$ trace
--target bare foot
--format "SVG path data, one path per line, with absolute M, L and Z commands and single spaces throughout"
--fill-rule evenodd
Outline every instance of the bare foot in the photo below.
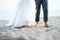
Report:
M 22 26 L 24 26 L 24 28 L 28 28 L 29 27 L 28 23 L 30 22 L 26 21 L 26 24 Z
M 22 27 L 26 28 L 30 27 L 28 25 L 23 25 Z
M 19 29 L 20 28 L 29 28 L 28 22 L 25 22 L 27 23 L 19 27 L 15 27 Z
M 23 25 L 19 27 L 14 27 L 18 29 L 23 28 L 28 28 L 28 25 Z
M 39 22 L 36 22 L 35 27 L 38 27 L 40 25 Z
M 49 27 L 48 22 L 45 22 L 45 27 Z

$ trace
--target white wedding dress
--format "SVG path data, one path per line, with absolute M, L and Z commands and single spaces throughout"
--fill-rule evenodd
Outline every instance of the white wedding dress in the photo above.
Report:
M 17 9 L 18 7 L 17 12 L 17 13 L 16 17 L 17 15 L 15 23 L 15 27 L 19 27 L 26 24 L 27 21 L 29 25 L 30 25 L 34 24 L 35 18 L 35 4 L 34 0 L 18 0 L 18 5 Z
M 7 26 L 13 25 L 13 27 L 19 27 L 26 24 L 27 21 L 29 25 L 33 24 L 35 20 L 35 4 L 34 0 L 0 0 L 0 19 L 7 20 L 9 20 L 9 22 Z

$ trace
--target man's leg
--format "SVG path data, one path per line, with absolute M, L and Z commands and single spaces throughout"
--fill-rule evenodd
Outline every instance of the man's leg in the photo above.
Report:
M 36 27 L 39 23 L 40 11 L 41 4 L 41 0 L 35 0 L 36 6 L 36 19 L 35 17 L 36 25 L 35 25 Z
M 42 4 L 44 13 L 44 17 L 45 27 L 48 27 L 48 4 L 47 0 L 42 0 Z

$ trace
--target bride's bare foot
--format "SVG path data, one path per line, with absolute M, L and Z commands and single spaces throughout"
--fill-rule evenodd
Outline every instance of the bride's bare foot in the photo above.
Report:
M 28 28 L 29 27 L 28 22 L 27 20 L 25 25 L 23 25 L 24 28 Z
M 28 28 L 28 25 L 23 25 L 19 27 L 14 27 L 19 29 L 22 28 Z
M 24 29 L 26 26 L 26 28 L 30 27 L 27 25 L 23 25 Z
M 25 24 L 19 27 L 15 27 L 19 29 L 20 28 L 28 28 L 29 26 L 27 21 Z
M 39 22 L 36 22 L 35 27 L 36 27 L 40 26 Z

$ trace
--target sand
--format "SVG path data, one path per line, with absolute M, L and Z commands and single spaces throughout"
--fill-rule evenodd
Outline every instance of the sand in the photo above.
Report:
M 51 27 L 46 28 L 48 27 L 44 27 L 44 24 L 42 19 L 41 18 L 40 25 L 39 27 L 34 27 L 26 28 L 22 28 L 16 29 L 18 28 L 5 27 L 0 27 L 0 40 L 60 40 L 60 17 L 59 16 L 57 17 L 49 17 L 49 26 Z

